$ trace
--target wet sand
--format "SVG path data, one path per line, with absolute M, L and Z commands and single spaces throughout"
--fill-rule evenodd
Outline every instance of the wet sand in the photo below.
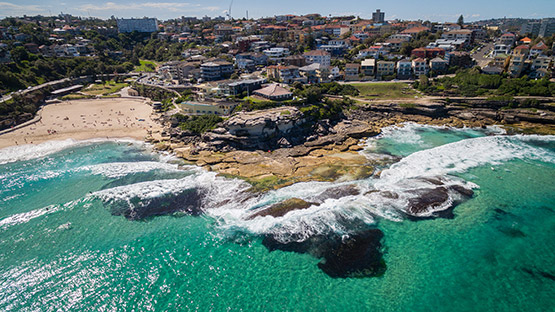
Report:
M 46 141 L 70 139 L 82 140 L 96 138 L 130 138 L 143 140 L 149 131 L 158 132 L 162 128 L 152 118 L 152 108 L 145 100 L 139 99 L 113 98 L 115 99 L 92 99 L 65 101 L 61 103 L 45 105 L 40 113 L 42 117 L 40 121 L 9 133 L 0 135 L 0 148 L 17 145 L 42 143 Z

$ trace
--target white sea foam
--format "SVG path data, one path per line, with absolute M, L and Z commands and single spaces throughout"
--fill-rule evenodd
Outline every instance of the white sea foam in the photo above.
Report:
M 468 139 L 417 152 L 403 159 L 382 172 L 381 177 L 354 182 L 360 191 L 360 195 L 352 195 L 337 199 L 327 199 L 306 209 L 293 210 L 280 217 L 265 216 L 248 219 L 255 212 L 292 197 L 300 198 L 309 202 L 314 202 L 322 192 L 330 188 L 347 185 L 348 183 L 311 182 L 295 184 L 240 203 L 234 201 L 218 209 L 207 210 L 208 214 L 219 218 L 221 227 L 229 232 L 244 231 L 261 235 L 271 234 L 277 240 L 285 243 L 292 240 L 301 241 L 313 235 L 326 233 L 330 231 L 338 233 L 349 233 L 350 225 L 357 220 L 371 225 L 378 218 L 401 221 L 403 214 L 415 214 L 408 210 L 410 202 L 418 199 L 425 192 L 440 188 L 447 193 L 447 199 L 416 213 L 419 216 L 424 217 L 449 208 L 464 196 L 452 187 L 462 187 L 466 189 L 478 188 L 476 184 L 468 182 L 451 174 L 462 173 L 479 166 L 499 164 L 513 159 L 534 160 L 549 162 L 555 162 L 555 155 L 547 150 L 526 143 L 536 140 L 551 142 L 555 141 L 555 137 L 507 136 L 492 136 Z
M 117 178 L 136 173 L 148 172 L 156 170 L 160 170 L 168 172 L 179 172 L 178 165 L 163 162 L 147 161 L 143 161 L 139 162 L 125 162 L 105 163 L 99 164 L 80 167 L 75 171 L 89 171 L 95 175 L 101 175 L 110 178 Z
M 133 201 L 137 200 L 141 201 L 173 194 L 178 194 L 186 190 L 196 188 L 201 188 L 206 191 L 205 198 L 206 207 L 215 207 L 219 202 L 231 199 L 236 197 L 238 192 L 246 190 L 249 186 L 242 181 L 222 178 L 217 176 L 216 173 L 203 171 L 199 168 L 196 173 L 180 179 L 170 179 L 150 181 L 121 186 L 95 192 L 90 195 L 106 202 L 119 201 L 124 201 L 134 206 Z
M 61 206 L 51 205 L 46 207 L 29 211 L 27 212 L 12 215 L 1 220 L 0 221 L 0 229 L 5 229 L 11 226 L 19 224 L 28 222 L 33 219 L 47 214 L 53 213 L 59 210 Z
M 112 141 L 115 142 L 121 142 L 139 144 L 144 144 L 143 142 L 131 139 L 101 139 L 81 140 L 67 139 L 62 141 L 49 141 L 38 144 L 31 144 L 8 147 L 0 150 L 0 164 L 4 164 L 19 161 L 24 161 L 43 157 L 72 147 Z
M 487 164 L 494 165 L 513 159 L 531 159 L 551 162 L 555 162 L 555 156 L 544 149 L 534 147 L 524 143 L 531 138 L 520 136 L 491 136 L 468 139 L 417 152 L 409 155 L 382 172 L 380 180 L 376 183 L 376 187 L 387 187 L 394 183 L 411 178 L 442 176 L 448 174 L 464 172 L 472 168 Z M 542 138 L 548 140 L 550 138 Z

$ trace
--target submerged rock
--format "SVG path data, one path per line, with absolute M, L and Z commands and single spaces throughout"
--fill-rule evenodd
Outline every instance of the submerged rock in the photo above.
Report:
M 339 186 L 327 189 L 316 197 L 318 201 L 323 201 L 327 199 L 338 199 L 343 197 L 350 196 L 359 195 L 360 191 L 356 185 L 350 184 L 352 185 L 349 185 Z
M 449 197 L 447 188 L 443 187 L 439 187 L 435 188 L 418 189 L 411 192 L 417 195 L 415 197 L 408 199 L 408 207 L 407 211 L 412 214 L 417 215 L 423 213 L 425 213 L 431 209 L 438 207 L 445 203 Z
M 361 233 L 350 236 L 342 240 L 338 246 L 329 250 L 324 254 L 324 259 L 317 266 L 329 276 L 339 278 L 380 276 L 385 272 L 386 266 L 381 253 L 381 241 L 384 233 L 377 229 L 372 229 Z
M 247 220 L 251 220 L 259 216 L 267 216 L 269 215 L 275 217 L 279 217 L 283 216 L 289 212 L 295 210 L 307 209 L 313 205 L 317 205 L 314 203 L 310 203 L 298 198 L 292 198 L 281 202 L 259 211 L 247 217 Z
M 385 263 L 382 257 L 382 249 L 381 240 L 383 237 L 383 232 L 378 229 L 366 229 L 364 231 L 345 237 L 335 233 L 328 235 L 314 235 L 305 240 L 299 242 L 295 241 L 286 243 L 282 243 L 272 236 L 266 236 L 263 240 L 263 245 L 267 247 L 269 251 L 278 250 L 301 253 L 307 253 L 317 258 L 322 258 L 322 261 L 318 263 L 318 267 L 325 273 L 331 277 L 335 278 L 362 277 L 373 277 L 383 275 L 386 269 Z
M 113 215 L 121 215 L 130 220 L 140 220 L 155 216 L 172 214 L 180 212 L 189 215 L 197 216 L 203 213 L 202 206 L 202 198 L 205 191 L 195 188 L 184 191 L 176 195 L 174 194 L 169 194 L 154 198 L 144 199 L 143 200 L 136 198 L 130 200 L 129 202 L 125 201 L 121 202 L 115 202 L 111 204 Z

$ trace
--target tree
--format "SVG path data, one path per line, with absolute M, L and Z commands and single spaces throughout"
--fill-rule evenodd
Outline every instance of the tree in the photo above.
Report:
M 462 27 L 463 27 L 464 23 L 464 19 L 462 14 L 461 14 L 458 19 L 457 22 L 458 25 Z

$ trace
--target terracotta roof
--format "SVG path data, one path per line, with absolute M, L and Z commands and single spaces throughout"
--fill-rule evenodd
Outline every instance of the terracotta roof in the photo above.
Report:
M 523 38 L 519 41 L 523 42 L 527 42 L 530 43 L 532 40 L 530 38 L 526 37 L 524 38 Z
M 544 50 L 549 48 L 545 45 L 545 43 L 541 41 L 539 42 L 531 48 L 534 49 L 536 49 L 537 50 L 539 49 Z
M 255 92 L 269 97 L 288 95 L 292 94 L 291 92 L 277 84 L 273 84 L 258 90 Z
M 529 47 L 524 45 L 520 45 L 516 47 L 515 46 L 515 50 L 521 50 L 525 49 L 528 50 L 529 48 Z
M 403 34 L 415 34 L 424 31 L 429 31 L 429 28 L 425 27 L 421 26 L 423 27 L 414 27 L 406 29 L 401 32 Z
M 306 56 L 329 56 L 330 54 L 329 52 L 322 50 L 311 50 L 313 51 L 308 51 L 303 54 Z

